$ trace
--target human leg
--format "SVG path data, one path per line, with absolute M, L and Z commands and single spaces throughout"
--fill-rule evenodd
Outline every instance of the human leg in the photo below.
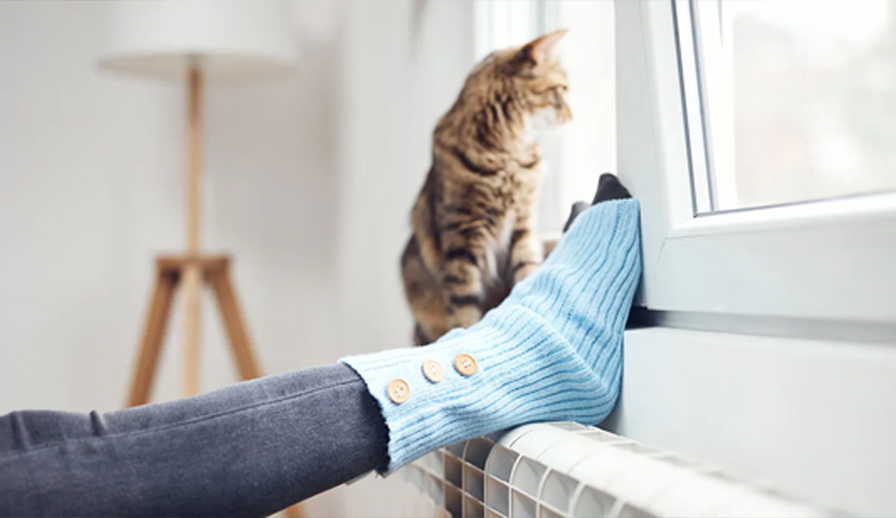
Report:
M 192 398 L 107 413 L 78 414 L 40 411 L 16 412 L 0 417 L 0 516 L 260 516 L 272 513 L 385 464 L 387 433 L 377 404 L 369 395 L 362 380 L 349 367 L 338 364 L 249 381 Z

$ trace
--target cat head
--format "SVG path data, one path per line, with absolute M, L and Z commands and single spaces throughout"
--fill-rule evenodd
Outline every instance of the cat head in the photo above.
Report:
M 572 115 L 566 100 L 568 81 L 555 50 L 556 46 L 566 33 L 565 29 L 543 35 L 524 45 L 494 52 L 485 58 L 473 71 L 467 79 L 464 90 L 477 95 L 486 105 L 483 110 L 484 115 L 493 124 L 502 117 L 515 133 L 521 129 L 535 138 L 548 128 L 568 122 Z

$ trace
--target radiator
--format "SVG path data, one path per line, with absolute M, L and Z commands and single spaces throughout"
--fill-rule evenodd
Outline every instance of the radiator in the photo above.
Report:
M 396 473 L 410 486 L 418 513 L 441 517 L 552 517 L 775 516 L 839 516 L 838 512 L 817 508 L 773 491 L 743 484 L 721 472 L 596 428 L 564 422 L 527 425 L 505 433 L 474 439 L 429 453 Z

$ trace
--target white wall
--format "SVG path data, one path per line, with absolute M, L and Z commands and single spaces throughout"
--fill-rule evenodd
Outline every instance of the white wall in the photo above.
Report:
M 98 5 L 7 3 L 0 5 L 0 166 L 0 369 L 0 413 L 18 407 L 44 407 L 85 410 L 94 407 L 110 409 L 121 404 L 150 281 L 152 254 L 158 250 L 176 249 L 181 242 L 181 97 L 177 88 L 102 76 L 95 70 L 94 57 L 99 52 Z
M 19 407 L 47 407 L 77 410 L 117 408 L 123 400 L 150 289 L 153 255 L 183 249 L 183 144 L 184 96 L 182 87 L 114 76 L 97 70 L 94 60 L 102 52 L 102 3 L 19 3 L 0 5 L 0 237 L 0 366 L 0 412 Z M 332 58 L 338 41 L 308 43 L 300 72 L 285 82 L 247 87 L 210 87 L 207 100 L 207 171 L 206 244 L 209 249 L 232 251 L 236 256 L 236 281 L 265 369 L 274 372 L 335 360 L 339 352 L 326 346 L 334 316 L 334 270 L 336 220 L 332 216 L 338 182 L 334 164 L 335 115 L 338 98 L 330 83 L 339 71 Z M 206 298 L 203 389 L 215 388 L 234 380 L 218 320 Z M 172 323 L 157 396 L 163 399 L 177 396 L 176 348 L 181 332 L 177 316 Z
M 470 2 L 296 2 L 294 25 L 303 60 L 289 80 L 255 86 L 209 87 L 207 98 L 205 245 L 210 250 L 235 254 L 235 280 L 264 369 L 270 374 L 334 361 L 343 355 L 409 344 L 412 324 L 400 291 L 398 259 L 408 233 L 407 213 L 428 169 L 430 134 L 439 115 L 449 107 L 473 61 Z M 0 414 L 19 408 L 51 408 L 77 411 L 118 409 L 124 400 L 149 295 L 154 254 L 183 249 L 184 94 L 182 85 L 156 83 L 98 72 L 95 62 L 102 49 L 103 2 L 4 2 L 0 4 Z M 370 506 L 387 484 L 372 478 L 345 489 L 338 489 L 307 503 L 306 510 L 316 515 L 389 515 L 389 509 Z M 202 390 L 218 388 L 236 379 L 210 296 L 205 298 Z M 156 400 L 177 398 L 180 306 L 170 324 Z
M 656 327 L 627 331 L 625 339 L 625 373 L 620 401 L 604 426 L 622 435 L 719 467 L 747 482 L 771 487 L 814 504 L 863 516 L 892 516 L 896 508 L 892 474 L 896 456 L 893 444 L 896 416 L 892 395 L 896 390 L 896 353 L 888 342 L 860 343 L 841 340 L 748 335 Z

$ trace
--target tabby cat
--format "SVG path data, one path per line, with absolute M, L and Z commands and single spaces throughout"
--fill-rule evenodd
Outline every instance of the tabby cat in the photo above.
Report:
M 456 102 L 438 123 L 433 135 L 433 163 L 411 212 L 412 234 L 401 259 L 405 295 L 416 321 L 415 340 L 419 346 L 435 340 L 454 327 L 467 327 L 478 321 L 484 312 L 500 303 L 514 284 L 528 276 L 543 260 L 542 246 L 535 231 L 535 210 L 543 174 L 538 138 L 545 129 L 569 121 L 572 114 L 565 100 L 567 78 L 554 51 L 565 30 L 546 34 L 525 45 L 491 53 L 468 76 Z

